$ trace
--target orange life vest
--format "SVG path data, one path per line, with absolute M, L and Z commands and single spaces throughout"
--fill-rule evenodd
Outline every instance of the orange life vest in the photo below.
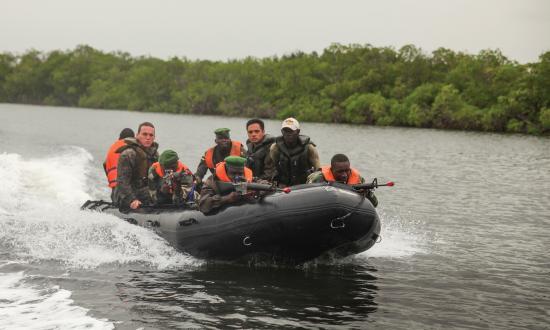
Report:
M 205 161 L 208 168 L 213 170 L 216 166 L 218 164 L 214 164 L 213 158 L 214 152 L 214 147 L 211 148 L 206 151 L 205 156 Z M 241 156 L 241 146 L 242 146 L 241 142 L 235 141 L 232 140 L 232 144 L 229 156 Z
M 360 174 L 356 169 L 352 168 L 351 167 L 351 172 L 346 183 L 346 184 L 350 185 L 359 184 L 361 183 L 361 179 Z M 324 166 L 320 168 L 324 177 L 327 182 L 334 182 L 336 181 L 331 170 L 331 166 Z
M 215 174 L 217 178 L 221 181 L 226 182 L 232 182 L 227 173 L 226 169 L 225 162 L 221 162 L 216 165 Z M 247 182 L 252 182 L 253 178 L 253 174 L 252 170 L 247 167 L 244 167 L 244 175 Z
M 163 178 L 165 174 L 164 170 L 160 164 L 159 162 L 156 162 L 152 164 L 152 166 L 157 174 L 160 178 Z M 191 173 L 188 167 L 180 161 L 178 159 L 178 162 L 176 172 L 179 173 L 183 171 L 186 172 Z
M 126 144 L 123 138 L 113 143 L 109 149 L 106 156 L 105 163 L 104 161 L 105 170 L 108 182 L 108 186 L 112 188 L 116 187 L 117 183 L 117 169 L 118 161 L 121 153 L 115 153 L 118 149 Z

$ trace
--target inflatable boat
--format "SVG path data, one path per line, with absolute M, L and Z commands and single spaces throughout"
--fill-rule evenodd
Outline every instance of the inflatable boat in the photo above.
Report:
M 216 212 L 204 214 L 191 205 L 183 208 L 171 206 L 159 207 L 145 207 L 138 210 L 123 212 L 108 202 L 100 201 L 88 201 L 83 205 L 82 209 L 102 212 L 112 214 L 131 223 L 150 228 L 179 250 L 201 259 L 230 261 L 267 262 L 298 264 L 323 256 L 340 258 L 365 251 L 374 245 L 380 234 L 380 221 L 374 207 L 364 194 L 349 186 L 336 183 L 292 186 L 291 193 L 278 191 L 259 198 L 223 207 Z

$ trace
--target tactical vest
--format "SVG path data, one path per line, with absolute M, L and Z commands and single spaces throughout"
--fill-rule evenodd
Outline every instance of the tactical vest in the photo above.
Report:
M 352 168 L 351 167 L 350 175 L 347 180 L 346 184 L 351 185 L 360 184 L 361 182 L 361 178 L 359 173 L 356 169 Z M 326 182 L 335 182 L 335 179 L 331 170 L 331 166 L 325 166 L 321 167 L 322 174 Z
M 134 184 L 136 188 L 142 188 L 147 186 L 147 181 L 148 171 L 152 164 L 157 161 L 156 153 L 149 154 L 144 150 L 142 146 L 131 140 L 125 139 L 126 145 L 124 145 L 118 149 L 117 149 L 116 153 L 121 153 L 127 149 L 133 149 L 136 153 L 135 168 L 131 180 L 133 186 Z
M 275 138 L 269 135 L 265 135 L 263 141 L 259 145 L 255 145 L 247 141 L 247 166 L 252 170 L 255 177 L 260 177 L 264 174 L 264 170 L 265 164 L 264 162 L 266 157 L 270 150 L 270 146 L 275 142 Z
M 306 183 L 307 177 L 311 168 L 312 164 L 309 164 L 308 154 L 309 144 L 313 144 L 308 136 L 300 135 L 298 143 L 294 148 L 289 149 L 285 144 L 282 136 L 276 138 L 275 142 L 278 148 L 279 154 L 278 162 L 276 159 L 276 166 L 278 178 L 278 182 L 288 186 Z

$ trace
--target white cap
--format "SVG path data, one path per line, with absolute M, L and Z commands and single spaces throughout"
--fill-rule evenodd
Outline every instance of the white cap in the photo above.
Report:
M 282 124 L 282 128 L 289 128 L 294 131 L 300 129 L 300 125 L 298 121 L 294 118 L 290 117 L 290 118 L 285 119 Z

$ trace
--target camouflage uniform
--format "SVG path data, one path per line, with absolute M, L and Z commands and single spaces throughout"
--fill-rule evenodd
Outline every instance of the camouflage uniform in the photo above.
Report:
M 151 204 L 151 200 L 148 189 L 147 176 L 148 170 L 152 164 L 158 160 L 158 145 L 155 141 L 150 148 L 145 148 L 134 138 L 125 138 L 126 145 L 117 150 L 120 155 L 117 167 L 118 172 L 116 189 L 115 194 L 115 198 L 118 204 L 121 208 L 129 208 L 130 203 L 134 200 L 139 200 L 144 204 Z
M 202 186 L 201 193 L 199 203 L 199 210 L 205 214 L 210 212 L 215 209 L 221 208 L 224 204 L 222 201 L 222 196 L 214 180 L 214 176 L 210 176 L 204 183 L 203 188 Z
M 184 196 L 185 192 L 182 186 L 191 187 L 194 179 L 193 175 L 190 171 L 175 172 L 170 179 L 171 182 L 168 182 L 168 178 L 160 177 L 153 167 L 150 167 L 148 174 L 148 178 L 149 190 L 152 201 L 155 204 L 176 204 L 183 203 L 187 196 Z M 171 194 L 168 190 L 171 188 L 175 188 Z M 193 194 L 193 198 L 197 195 Z

